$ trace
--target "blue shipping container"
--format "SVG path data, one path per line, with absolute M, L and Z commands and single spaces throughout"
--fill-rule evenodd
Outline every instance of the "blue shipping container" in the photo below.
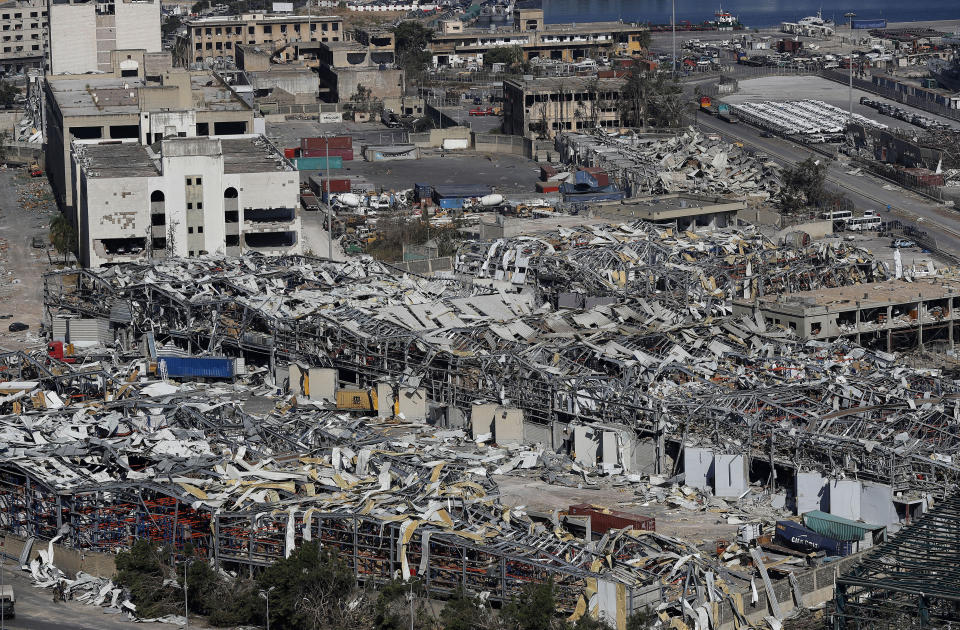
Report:
M 293 159 L 296 165 L 298 170 L 323 170 L 327 168 L 327 157 L 301 157 Z M 330 164 L 329 168 L 334 169 L 341 169 L 343 160 L 340 156 L 331 156 L 329 159 Z
M 789 520 L 777 521 L 776 528 L 776 537 L 784 542 L 788 546 L 805 552 L 824 551 L 829 555 L 836 556 L 846 556 L 852 553 L 854 543 L 847 541 L 839 541 L 823 536 L 800 524 Z
M 158 362 L 166 367 L 167 376 L 175 378 L 189 377 L 200 378 L 212 378 L 229 379 L 234 377 L 235 360 L 231 358 L 158 356 Z
M 852 19 L 852 23 L 851 25 L 852 29 L 887 29 L 887 19 Z

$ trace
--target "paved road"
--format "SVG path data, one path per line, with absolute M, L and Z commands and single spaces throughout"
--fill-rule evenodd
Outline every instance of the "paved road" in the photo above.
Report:
M 828 186 L 846 194 L 860 210 L 875 209 L 884 217 L 886 206 L 890 206 L 894 217 L 903 220 L 920 222 L 935 234 L 939 248 L 949 254 L 960 255 L 960 213 L 898 187 L 891 190 L 884 187 L 891 186 L 888 182 L 870 175 L 857 176 L 848 173 L 854 168 L 839 161 L 831 161 L 828 172 Z M 828 159 L 797 144 L 778 138 L 762 138 L 758 129 L 745 124 L 731 125 L 709 116 L 698 115 L 697 122 L 704 131 L 717 133 L 726 138 L 742 141 L 745 145 L 766 153 L 773 159 L 785 164 L 791 164 L 803 160 L 812 155 L 817 159 Z
M 74 601 L 53 603 L 51 590 L 36 588 L 31 585 L 28 574 L 13 567 L 9 558 L 5 563 L 3 573 L 4 584 L 13 584 L 16 600 L 16 616 L 12 620 L 4 619 L 2 625 L 5 630 L 173 630 L 176 626 L 153 623 L 133 623 L 123 615 L 105 613 L 103 608 L 85 605 Z M 190 627 L 194 626 L 193 619 Z

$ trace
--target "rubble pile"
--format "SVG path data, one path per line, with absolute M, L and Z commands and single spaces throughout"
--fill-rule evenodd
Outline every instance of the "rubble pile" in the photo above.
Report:
M 578 134 L 563 134 L 556 137 L 556 145 L 563 161 L 597 167 L 607 172 L 613 181 L 630 196 L 685 192 L 749 198 L 760 201 L 768 199 L 779 192 L 779 177 L 777 167 L 772 163 L 759 161 L 740 148 L 722 141 L 716 136 L 705 136 L 691 128 L 681 135 L 668 137 L 631 134 L 611 136 L 600 131 L 592 135 Z
M 464 242 L 456 256 L 454 269 L 459 274 L 501 282 L 505 285 L 533 287 L 540 299 L 562 306 L 574 306 L 615 295 L 620 300 L 641 297 L 659 302 L 659 308 L 668 308 L 699 319 L 709 314 L 718 315 L 729 314 L 729 300 L 878 281 L 887 277 L 884 265 L 874 260 L 870 252 L 849 243 L 815 242 L 803 247 L 777 246 L 752 226 L 695 233 L 643 222 L 613 226 L 586 226 L 563 230 L 537 238 L 525 237 L 498 240 L 492 243 Z

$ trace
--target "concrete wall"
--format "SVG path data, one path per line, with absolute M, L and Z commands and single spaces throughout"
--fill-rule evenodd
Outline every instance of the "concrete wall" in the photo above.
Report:
M 813 239 L 821 238 L 833 234 L 833 221 L 826 220 L 824 221 L 815 221 L 786 226 L 779 230 L 772 238 L 773 243 L 778 243 L 786 235 L 793 232 L 803 232 L 809 235 Z
M 60 544 L 54 544 L 53 563 L 71 579 L 75 578 L 77 572 L 81 571 L 97 577 L 112 578 L 116 573 L 115 556 L 111 554 L 83 551 L 67 547 Z M 25 542 L 24 538 L 7 533 L 3 538 L 3 551 L 8 559 L 18 559 L 23 549 Z M 33 546 L 28 561 L 38 557 L 40 548 L 46 549 L 48 541 L 36 540 Z
M 85 72 L 98 70 L 97 51 L 97 29 L 94 3 L 80 4 L 63 4 L 49 3 L 50 31 L 49 42 L 50 43 L 51 74 L 81 74 Z
M 530 156 L 530 141 L 522 137 L 497 134 L 487 134 L 473 133 L 473 140 L 474 150 L 478 152 L 491 153 L 502 153 L 518 155 Z
M 149 52 L 158 52 L 162 50 L 160 25 L 161 21 L 159 0 L 146 1 L 140 0 L 133 2 L 122 0 L 117 0 L 115 5 L 116 9 L 116 49 L 143 49 Z

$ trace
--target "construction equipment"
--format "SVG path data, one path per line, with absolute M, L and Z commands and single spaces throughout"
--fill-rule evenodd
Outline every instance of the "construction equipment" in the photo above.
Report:
M 29 165 L 29 169 L 30 177 L 35 178 L 43 176 L 43 171 L 37 162 L 34 162 Z

